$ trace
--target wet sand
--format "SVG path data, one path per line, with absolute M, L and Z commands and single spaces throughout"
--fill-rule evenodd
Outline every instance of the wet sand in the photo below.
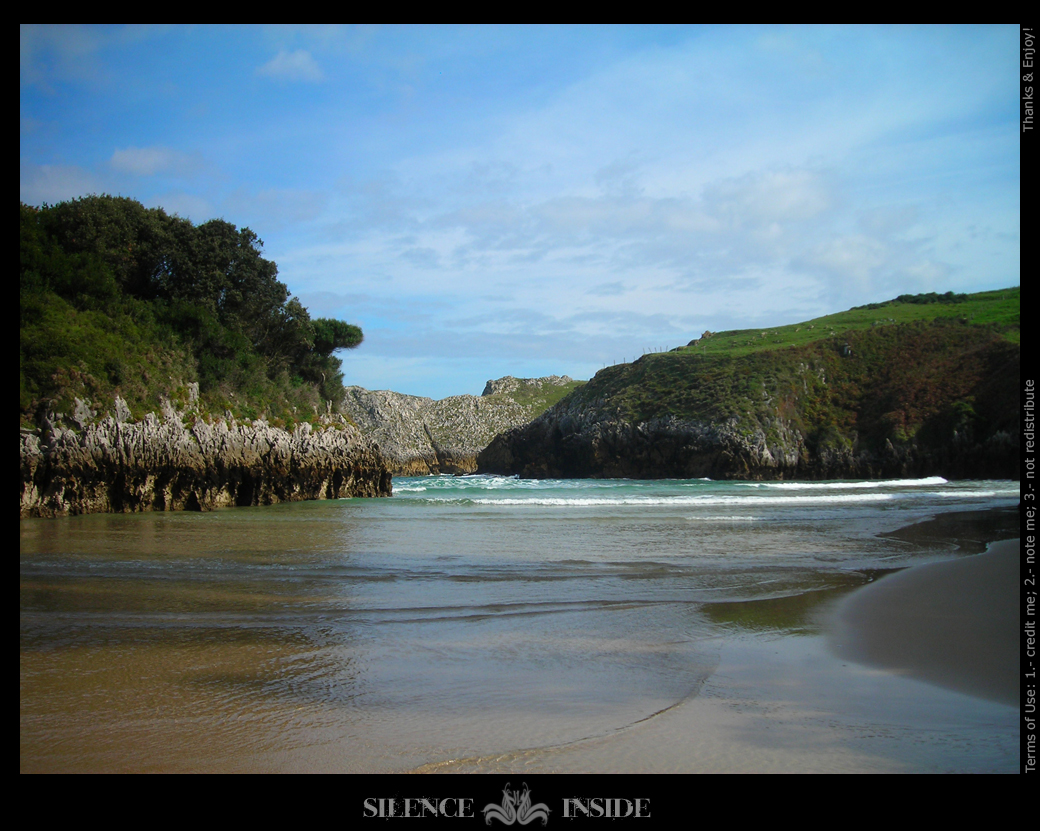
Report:
M 993 543 L 986 553 L 948 562 L 928 564 L 890 575 L 850 595 L 836 610 L 832 643 L 838 654 L 849 659 L 992 700 L 1017 706 L 1019 698 L 1019 614 L 1017 601 L 1020 547 L 1018 539 Z
M 940 543 L 960 559 L 932 562 L 892 573 L 805 613 L 800 624 L 756 632 L 745 628 L 717 639 L 719 663 L 698 693 L 653 718 L 612 735 L 556 747 L 424 766 L 422 772 L 491 772 L 590 773 L 640 770 L 644 773 L 892 773 L 1017 772 L 1019 540 L 987 544 L 978 538 L 978 518 L 967 513 L 918 523 L 891 534 L 915 545 Z
M 300 513 L 309 518 L 327 505 L 255 514 L 229 513 L 221 526 L 219 569 L 169 572 L 171 563 L 141 558 L 142 536 L 153 524 L 119 519 L 72 525 L 112 524 L 126 534 L 99 536 L 104 547 L 129 546 L 139 576 L 114 557 L 109 580 L 88 575 L 60 583 L 46 567 L 22 581 L 21 770 L 452 773 L 933 772 L 1017 772 L 1018 710 L 1006 697 L 1006 671 L 972 665 L 969 657 L 1018 647 L 1019 625 L 994 624 L 1001 612 L 1017 608 L 1017 547 L 999 545 L 984 556 L 985 540 L 1011 537 L 1019 526 L 1014 509 L 951 513 L 884 532 L 895 558 L 871 556 L 804 571 L 758 570 L 762 596 L 744 590 L 738 598 L 686 600 L 680 595 L 605 611 L 610 627 L 584 609 L 574 618 L 547 614 L 489 632 L 424 620 L 421 640 L 409 624 L 383 623 L 396 638 L 375 640 L 371 621 L 335 626 L 357 597 L 344 601 L 319 579 L 328 569 L 312 567 L 301 584 L 301 558 L 246 558 L 244 576 L 232 564 L 228 529 L 248 530 L 241 544 L 252 553 L 260 518 L 270 545 L 277 545 L 277 520 Z M 930 654 L 951 639 L 960 652 L 943 660 L 972 682 L 971 688 L 923 675 Z M 614 718 L 621 709 L 605 694 L 599 704 L 610 718 L 594 719 L 596 702 L 573 694 L 590 688 L 590 677 L 644 711 L 638 718 Z M 913 659 L 895 665 L 863 656 L 864 642 L 903 645 L 928 636 Z M 833 541 L 779 525 L 780 555 L 791 545 L 813 546 L 825 564 Z M 159 518 L 196 534 L 198 517 Z M 863 603 L 876 611 L 843 623 L 839 616 Z M 855 660 L 833 649 L 832 638 L 857 651 Z M 977 681 L 1003 677 L 994 694 Z M 424 689 L 413 688 L 416 664 L 423 670 Z M 582 654 L 603 655 L 604 663 L 574 660 Z M 291 628 L 285 638 L 281 616 L 288 609 Z M 623 679 L 655 683 L 620 688 Z M 386 606 L 369 601 L 369 618 Z M 75 572 L 82 554 L 63 563 Z M 370 593 L 392 583 L 363 584 Z M 687 678 L 690 686 L 675 690 L 676 678 Z M 300 525 L 286 521 L 297 542 Z M 496 659 L 478 665 L 473 653 Z M 736 570 L 724 582 L 747 579 Z M 660 637 L 648 639 L 647 620 Z M 162 549 L 179 550 L 166 537 Z

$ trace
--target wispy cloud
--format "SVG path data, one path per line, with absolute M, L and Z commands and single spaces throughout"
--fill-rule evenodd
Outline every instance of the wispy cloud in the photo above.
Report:
M 20 197 L 23 202 L 30 204 L 52 203 L 76 198 L 87 194 L 101 192 L 103 189 L 100 178 L 88 171 L 73 165 L 39 165 L 23 162 L 20 166 Z
M 311 54 L 307 50 L 299 49 L 292 52 L 282 49 L 269 61 L 257 69 L 257 74 L 283 81 L 304 82 L 318 83 L 324 80 L 324 74 Z
M 203 169 L 204 164 L 198 155 L 179 151 L 166 147 L 154 146 L 156 147 L 130 147 L 118 149 L 114 152 L 109 162 L 114 170 L 138 176 L 152 176 L 162 172 L 180 176 L 191 176 Z
M 103 59 L 106 51 L 138 43 L 166 30 L 167 26 L 145 25 L 133 25 L 114 27 L 101 27 L 83 24 L 20 24 L 20 84 L 39 87 L 49 94 L 54 92 L 56 83 L 92 84 L 112 77 L 111 69 Z
M 701 331 L 777 324 L 913 291 L 980 290 L 1018 282 L 1019 208 L 1015 27 L 538 27 L 174 27 L 166 30 L 47 26 L 22 28 L 21 199 L 50 202 L 101 190 L 124 193 L 201 221 L 215 215 L 256 230 L 292 292 L 315 300 L 315 312 L 361 323 L 366 343 L 349 357 L 356 378 L 384 371 L 405 391 L 447 394 L 481 386 L 496 366 L 514 375 L 550 371 L 577 376 L 615 359 L 686 342 Z
M 22 85 L 35 85 L 49 92 L 53 91 L 52 80 L 77 80 L 81 82 L 97 77 L 103 70 L 96 54 L 105 39 L 104 34 L 93 28 L 79 25 L 66 25 L 20 24 L 20 81 Z

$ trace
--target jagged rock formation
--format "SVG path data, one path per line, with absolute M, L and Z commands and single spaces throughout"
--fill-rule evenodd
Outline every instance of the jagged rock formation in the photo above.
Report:
M 1017 478 L 1019 462 L 1017 420 L 1020 349 L 987 330 L 953 324 L 895 327 L 883 332 L 862 332 L 800 348 L 716 360 L 673 354 L 647 355 L 634 363 L 608 368 L 532 422 L 499 435 L 478 457 L 478 471 L 536 478 L 626 477 L 631 478 L 796 479 L 879 478 L 940 475 L 950 478 Z
M 956 441 L 945 447 L 914 443 L 897 447 L 888 439 L 882 448 L 855 447 L 852 443 L 827 447 L 818 444 L 789 422 L 779 417 L 766 426 L 747 433 L 736 419 L 721 423 L 689 421 L 669 417 L 636 423 L 612 417 L 609 413 L 571 408 L 563 404 L 529 424 L 499 435 L 478 457 L 478 471 L 535 478 L 694 478 L 762 480 L 787 479 L 861 479 L 943 475 L 950 478 L 1014 478 L 1018 446 L 1011 432 L 997 431 L 980 442 Z
M 303 423 L 291 433 L 260 421 L 238 425 L 233 419 L 208 422 L 197 417 L 189 427 L 172 407 L 164 407 L 163 418 L 150 413 L 139 423 L 129 422 L 126 404 L 116 398 L 115 415 L 86 423 L 92 411 L 84 404 L 65 427 L 63 418 L 48 414 L 38 431 L 20 431 L 21 487 L 20 517 L 47 517 L 71 514 L 165 510 L 208 510 L 222 507 L 272 504 L 278 502 L 358 496 L 388 496 L 391 492 L 391 474 L 377 448 L 343 419 L 320 430 Z
M 461 395 L 438 400 L 387 391 L 371 391 L 358 387 L 347 387 L 341 407 L 361 429 L 363 433 L 376 441 L 396 475 L 421 475 L 443 473 L 470 473 L 475 471 L 477 455 L 498 433 L 528 422 L 546 408 L 546 400 L 557 397 L 577 383 L 567 376 L 551 376 L 533 379 L 507 377 L 488 382 L 481 396 Z

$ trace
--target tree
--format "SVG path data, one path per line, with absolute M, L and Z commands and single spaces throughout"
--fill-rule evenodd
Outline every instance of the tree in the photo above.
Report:
M 62 303 L 113 319 L 121 315 L 149 336 L 186 350 L 196 364 L 202 392 L 218 389 L 252 397 L 258 410 L 273 411 L 272 396 L 291 396 L 294 401 L 337 400 L 342 394 L 340 362 L 332 352 L 360 345 L 363 333 L 357 326 L 326 318 L 312 320 L 307 310 L 279 279 L 277 265 L 263 256 L 263 241 L 251 230 L 217 218 L 198 225 L 126 198 L 101 195 L 38 208 L 22 205 L 20 223 L 20 276 L 23 340 L 39 354 L 39 344 L 63 342 Z M 45 351 L 49 360 L 75 364 L 74 348 Z M 51 382 L 46 378 L 28 378 L 24 386 L 31 398 Z M 120 328 L 98 320 L 99 330 Z M 284 412 L 297 412 L 297 405 L 284 405 Z
M 103 195 L 85 197 L 51 206 L 45 205 L 40 213 L 40 224 L 49 237 L 69 255 L 94 255 L 102 260 L 125 292 L 143 299 L 152 299 L 157 295 L 156 276 L 160 272 L 164 251 L 167 247 L 167 228 L 170 218 L 160 209 L 146 209 L 141 203 L 128 198 Z
M 343 348 L 356 348 L 363 340 L 362 330 L 358 327 L 339 320 L 327 318 L 319 318 L 312 321 L 314 332 L 314 353 L 326 357 L 331 355 L 333 351 Z

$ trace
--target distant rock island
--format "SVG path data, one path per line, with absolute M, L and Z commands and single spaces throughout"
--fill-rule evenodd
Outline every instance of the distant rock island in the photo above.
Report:
M 377 443 L 394 475 L 462 474 L 476 472 L 478 454 L 500 433 L 527 423 L 581 384 L 567 376 L 551 376 L 539 378 L 518 378 L 507 376 L 496 380 L 488 380 L 481 396 L 459 395 L 437 400 L 389 391 L 372 391 L 356 386 L 347 387 L 339 409 L 360 428 L 362 433 Z

